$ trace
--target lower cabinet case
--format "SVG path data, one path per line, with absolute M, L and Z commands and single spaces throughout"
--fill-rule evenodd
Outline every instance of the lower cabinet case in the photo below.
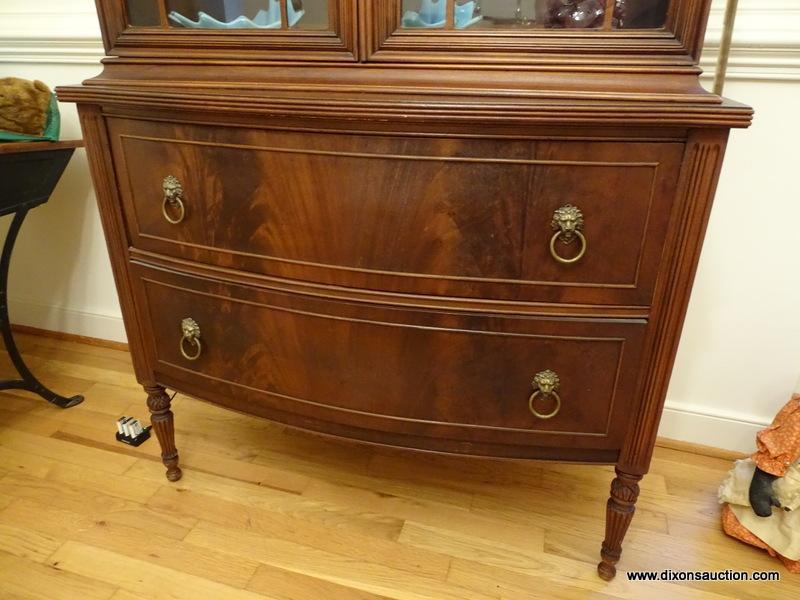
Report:
M 455 454 L 615 464 L 598 574 L 611 580 L 639 492 L 638 483 L 648 468 L 727 138 L 726 127 L 580 126 L 559 122 L 515 128 L 501 124 L 384 122 L 366 118 L 314 121 L 292 116 L 272 117 L 187 106 L 180 110 L 115 104 L 119 86 L 108 87 L 109 103 L 95 100 L 93 84 L 70 92 L 77 98 L 91 166 L 137 378 L 143 385 L 169 480 L 181 479 L 169 388 L 226 407 L 320 433 L 376 444 Z M 718 118 L 733 118 L 726 107 Z M 543 103 L 540 110 L 561 110 Z
M 136 377 L 144 387 L 168 480 L 181 479 L 169 389 L 292 426 L 369 443 L 454 454 L 615 464 L 597 573 L 613 579 L 639 492 L 638 483 L 648 470 L 730 129 L 749 127 L 753 110 L 703 88 L 699 63 L 712 0 L 619 0 L 515 2 L 446 0 L 202 0 L 96 0 L 105 51 L 102 73 L 80 85 L 58 87 L 58 100 L 77 104 Z

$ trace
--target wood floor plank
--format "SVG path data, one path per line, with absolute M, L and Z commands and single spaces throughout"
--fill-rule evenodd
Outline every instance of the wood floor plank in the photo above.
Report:
M 15 450 L 0 445 L 0 464 L 8 471 L 25 474 L 35 477 L 44 478 L 47 474 L 59 461 L 32 454 Z
M 46 479 L 58 483 L 106 494 L 144 504 L 161 486 L 161 482 L 155 482 L 147 479 L 137 478 L 128 473 L 119 475 L 101 472 L 66 463 L 60 463 L 53 466 L 47 474 Z
M 245 588 L 259 565 L 255 560 L 231 554 L 215 548 L 202 547 L 161 535 L 157 532 L 130 526 L 124 523 L 100 521 L 71 535 L 71 539 L 94 547 L 106 549 L 118 554 L 238 588 Z
M 342 558 L 365 564 L 377 564 L 401 572 L 407 572 L 435 579 L 444 579 L 449 565 L 449 557 L 419 549 L 413 549 L 400 544 L 373 536 L 353 533 L 344 527 L 330 527 L 326 529 L 305 523 L 297 519 L 275 516 L 250 521 L 249 527 L 234 528 L 209 521 L 200 523 L 184 538 L 188 541 L 199 539 L 201 544 L 208 545 L 217 536 L 225 540 L 231 535 L 240 535 L 242 539 L 260 539 L 263 543 L 284 542 L 343 557 Z
M 44 336 L 33 336 L 34 342 L 26 351 L 26 356 L 35 358 L 51 363 L 64 363 L 78 367 L 99 369 L 110 375 L 117 374 L 121 378 L 131 378 L 132 365 L 129 354 L 123 351 L 106 348 L 100 348 L 89 345 L 63 340 L 51 340 Z
M 18 526 L 22 524 L 32 534 L 41 534 L 66 540 L 80 530 L 89 528 L 99 520 L 96 516 L 71 511 L 27 499 L 18 498 L 14 500 L 0 512 L 0 524 L 5 525 Z M 185 529 L 184 536 L 189 530 Z
M 277 463 L 273 463 L 265 465 L 235 460 L 224 457 L 210 455 L 206 452 L 182 451 L 182 466 L 193 471 L 195 475 L 192 480 L 192 486 L 203 486 L 208 489 L 220 491 L 228 487 L 233 488 L 232 492 L 238 500 L 240 491 L 273 490 L 299 495 L 309 484 L 309 477 Z M 153 478 L 158 481 L 163 480 L 163 467 L 155 468 L 152 462 L 141 462 L 131 466 L 130 473 L 141 473 L 143 477 Z M 232 472 L 230 477 L 227 470 Z M 187 459 L 183 459 L 184 453 Z
M 258 592 L 267 593 L 278 600 L 306 600 L 313 599 L 336 600 L 387 600 L 388 597 L 342 585 L 314 577 L 266 565 L 261 565 L 248 585 L 248 589 Z
M 289 462 L 291 466 L 307 474 L 314 479 L 322 480 L 353 489 L 354 491 L 361 490 L 373 491 L 386 496 L 437 503 L 446 506 L 456 506 L 467 509 L 473 505 L 474 493 L 465 489 L 456 489 L 440 482 L 426 481 L 407 481 L 382 476 L 378 474 L 366 475 L 356 462 L 346 468 L 336 467 L 332 468 L 326 465 L 315 464 L 307 457 L 301 462 Z M 260 455 L 253 461 L 262 464 L 267 464 L 271 461 L 280 460 L 277 456 L 271 458 L 267 455 Z
M 67 572 L 51 564 L 41 564 L 0 551 L 0 597 L 5 598 L 32 600 L 105 600 L 111 598 L 117 587 L 98 580 Z
M 37 365 L 38 360 L 27 365 L 40 381 L 48 387 L 67 397 L 78 394 L 83 395 L 94 385 L 94 381 L 80 376 L 76 373 L 70 373 L 68 368 L 53 370 L 49 361 L 44 361 Z M 4 394 L 30 400 L 34 400 L 38 406 L 43 406 L 52 410 L 57 411 L 63 410 L 48 403 L 34 393 L 20 390 L 7 390 Z M 17 378 L 16 372 L 6 373 L 6 377 Z
M 93 385 L 98 382 L 124 387 L 134 390 L 142 390 L 132 372 L 122 372 L 115 370 L 108 370 L 101 366 L 95 366 L 78 362 L 73 362 L 74 357 L 65 356 L 60 360 L 45 360 L 35 371 L 40 380 L 45 381 L 50 385 L 58 388 L 60 393 L 79 393 L 84 394 Z M 79 386 L 80 392 L 73 391 L 73 386 Z M 72 380 L 72 385 L 65 385 Z
M 113 383 L 94 382 L 84 393 L 86 399 L 84 403 L 75 407 L 81 410 L 89 410 L 95 413 L 103 413 L 111 416 L 115 419 L 121 416 L 147 417 L 146 404 L 146 395 L 140 387 L 132 388 L 125 386 L 114 385 Z M 126 411 L 133 405 L 139 409 L 136 414 L 130 414 Z
M 252 557 L 269 566 L 300 573 L 347 587 L 397 599 L 454 600 L 486 600 L 486 594 L 473 592 L 445 582 L 448 568 L 439 569 L 435 576 L 427 576 L 422 573 L 431 573 L 430 555 L 420 552 L 415 562 L 401 564 L 402 569 L 393 568 L 384 564 L 384 556 L 375 555 L 358 558 L 302 545 L 292 542 L 202 522 L 187 535 L 186 541 L 209 547 L 225 547 L 244 556 Z M 341 551 L 351 550 L 343 547 Z
M 301 523 L 322 531 L 343 531 L 356 535 L 363 535 L 378 539 L 396 540 L 403 526 L 403 520 L 367 510 L 357 505 L 339 505 L 314 501 L 291 496 L 272 496 L 269 502 L 261 502 L 254 506 L 185 488 L 175 488 L 164 486 L 148 501 L 147 505 L 164 513 L 185 515 L 193 518 L 206 520 L 229 527 L 240 528 L 268 534 L 281 531 L 294 523 Z
M 22 558 L 37 562 L 43 562 L 64 543 L 65 539 L 60 539 L 44 534 L 32 531 L 21 524 L 10 525 L 6 524 L 0 524 L 0 551 Z
M 51 416 L 39 416 L 28 413 L 21 413 L 3 410 L 5 409 L 0 407 L 0 422 L 12 424 L 15 431 L 26 432 L 32 434 L 48 437 L 58 430 L 61 423 L 57 420 L 49 418 Z
M 278 475 L 265 481 L 256 483 L 231 479 L 219 475 L 197 471 L 192 471 L 191 480 L 187 479 L 172 487 L 181 490 L 185 489 L 203 493 L 249 506 L 260 506 L 269 507 L 283 502 L 288 498 L 299 496 L 306 483 L 306 478 L 297 478 L 288 473 L 285 478 Z M 140 460 L 130 467 L 127 473 L 133 477 L 148 479 L 157 483 L 164 483 L 164 469 L 161 465 L 145 460 Z
M 240 589 L 156 564 L 132 558 L 107 550 L 78 542 L 69 541 L 56 551 L 50 559 L 49 564 L 62 570 L 124 589 L 135 594 L 154 599 L 169 598 L 190 598 L 194 600 L 257 600 L 269 596 Z
M 118 589 L 112 596 L 110 600 L 148 600 L 146 596 L 139 595 L 124 589 Z
M 101 451 L 91 448 L 84 448 L 78 445 L 49 437 L 41 436 L 7 427 L 0 429 L 0 446 L 12 449 L 19 452 L 28 453 L 41 457 L 117 474 L 124 473 L 137 459 L 111 452 Z
M 163 534 L 180 539 L 198 520 L 180 514 L 172 513 L 164 513 L 147 506 L 108 494 L 104 494 L 47 480 L 11 473 L 0 479 L 0 493 L 18 499 L 24 499 L 48 510 L 62 510 L 92 517 L 98 520 L 123 522 L 146 529 L 155 528 Z M 17 503 L 13 503 L 6 510 L 12 509 Z

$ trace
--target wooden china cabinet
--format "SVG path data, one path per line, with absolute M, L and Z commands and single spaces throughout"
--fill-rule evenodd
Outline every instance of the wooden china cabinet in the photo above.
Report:
M 703 90 L 697 64 L 711 0 L 96 0 L 106 49 L 103 73 L 80 86 L 59 88 L 60 100 L 77 102 L 138 381 L 143 384 L 170 481 L 180 478 L 168 389 L 296 427 L 377 444 L 459 454 L 616 464 L 598 573 L 612 579 L 653 445 L 730 127 L 748 127 L 752 110 Z

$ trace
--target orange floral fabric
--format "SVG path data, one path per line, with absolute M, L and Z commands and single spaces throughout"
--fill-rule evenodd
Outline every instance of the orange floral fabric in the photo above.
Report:
M 787 468 L 800 458 L 800 394 L 796 394 L 776 416 L 771 425 L 757 434 L 757 451 L 751 456 L 760 469 L 767 472 L 780 477 L 784 476 Z
M 771 556 L 779 558 L 790 572 L 800 574 L 800 561 L 793 561 L 779 554 L 747 529 L 741 524 L 731 510 L 729 505 L 725 504 L 722 509 L 722 523 L 724 532 L 732 537 L 756 547 L 766 550 Z

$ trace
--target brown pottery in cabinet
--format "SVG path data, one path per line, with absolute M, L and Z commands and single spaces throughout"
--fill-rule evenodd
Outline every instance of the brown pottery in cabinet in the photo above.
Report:
M 181 478 L 167 388 L 296 427 L 373 443 L 458 454 L 616 464 L 598 573 L 611 579 L 651 454 L 729 130 L 750 124 L 751 109 L 702 90 L 697 66 L 710 0 L 598 1 L 591 15 L 538 0 L 529 16 L 518 13 L 512 0 L 465 3 L 452 0 L 329 0 L 224 2 L 220 0 L 96 0 L 107 56 L 102 74 L 78 86 L 58 88 L 60 99 L 77 102 L 137 377 L 144 387 L 170 481 Z

